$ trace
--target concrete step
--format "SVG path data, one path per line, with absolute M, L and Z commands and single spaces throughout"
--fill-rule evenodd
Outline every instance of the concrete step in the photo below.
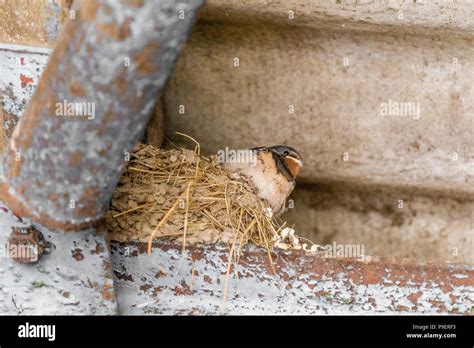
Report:
M 342 244 L 362 244 L 367 255 L 381 255 L 395 257 L 408 257 L 421 260 L 437 262 L 448 261 L 458 263 L 474 264 L 474 202 L 454 198 L 449 196 L 429 195 L 400 190 L 392 190 L 382 187 L 356 187 L 339 183 L 330 185 L 299 185 L 291 197 L 293 201 L 288 210 L 282 217 L 290 226 L 294 225 L 296 232 L 320 245 Z

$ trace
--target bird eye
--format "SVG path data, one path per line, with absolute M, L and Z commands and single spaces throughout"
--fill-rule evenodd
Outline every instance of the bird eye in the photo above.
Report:
M 289 151 L 284 151 L 284 155 L 287 156 L 289 156 Z

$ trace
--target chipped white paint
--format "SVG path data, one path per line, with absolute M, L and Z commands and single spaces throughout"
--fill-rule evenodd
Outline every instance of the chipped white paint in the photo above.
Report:
M 56 246 L 49 255 L 43 255 L 37 263 L 28 265 L 21 264 L 7 257 L 0 257 L 0 315 L 12 315 L 16 314 L 31 315 L 77 315 L 82 314 L 113 315 L 117 313 L 116 304 L 114 299 L 113 282 L 111 269 L 107 268 L 109 257 L 107 242 L 104 234 L 97 234 L 92 231 L 86 231 L 68 234 L 53 232 L 40 227 L 36 226 L 43 234 L 46 240 L 50 241 Z M 0 200 L 0 245 L 5 246 L 7 242 L 12 227 L 26 226 L 28 221 L 21 222 L 12 215 L 11 211 L 6 211 L 5 205 Z M 82 249 L 83 260 L 76 260 L 73 256 L 74 249 Z M 113 296 L 108 299 L 103 296 Z M 97 250 L 96 245 L 102 246 Z
M 40 76 L 45 67 L 52 49 L 8 44 L 0 44 L 0 89 L 1 107 L 4 112 L 19 118 L 23 112 L 36 87 Z M 12 131 L 15 125 L 14 120 L 7 118 L 3 122 L 3 128 Z
M 279 276 L 274 276 L 262 270 L 262 260 L 257 257 L 249 257 L 244 265 L 237 265 L 229 281 L 228 292 L 225 313 L 234 315 L 255 314 L 368 314 L 412 313 L 439 314 L 440 310 L 429 301 L 442 301 L 446 312 L 470 313 L 474 305 L 474 286 L 460 286 L 447 294 L 436 284 L 423 284 L 400 286 L 390 283 L 388 276 L 379 284 L 362 284 L 353 282 L 345 273 L 323 275 L 317 280 L 312 280 L 309 274 L 297 274 L 291 264 L 286 265 L 284 271 L 289 278 L 285 280 Z M 228 248 L 219 246 L 212 250 L 203 247 L 201 258 L 190 261 L 191 255 L 187 250 L 183 256 L 178 248 L 155 247 L 150 255 L 139 253 L 136 245 L 124 245 L 112 244 L 113 258 L 119 307 L 122 314 L 221 314 L 227 260 L 221 256 L 228 254 Z M 422 292 L 415 305 L 409 296 L 417 291 Z M 456 296 L 455 303 L 451 299 L 449 294 Z M 244 252 L 258 249 L 250 248 Z

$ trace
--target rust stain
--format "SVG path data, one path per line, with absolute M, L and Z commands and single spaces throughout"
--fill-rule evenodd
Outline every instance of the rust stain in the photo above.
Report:
M 74 223 L 67 221 L 59 221 L 52 218 L 43 212 L 40 212 L 39 216 L 32 214 L 32 209 L 19 201 L 17 197 L 13 196 L 8 193 L 9 184 L 0 182 L 0 197 L 12 210 L 17 216 L 28 217 L 34 221 L 38 222 L 54 230 L 59 230 L 67 232 L 79 231 L 92 228 L 97 228 L 104 225 L 104 219 L 100 218 L 91 221 L 79 223 Z M 21 188 L 17 189 L 18 193 Z
M 114 302 L 115 300 L 113 289 L 113 286 L 108 284 L 104 284 L 102 290 L 101 295 L 102 293 L 102 298 L 105 300 Z
M 96 17 L 97 11 L 100 6 L 99 2 L 95 0 L 88 0 L 86 1 L 82 1 L 81 4 L 79 14 L 80 18 L 81 18 L 85 21 L 94 21 Z
M 153 298 L 157 298 L 156 297 L 160 291 L 161 292 L 164 288 L 164 286 L 158 286 L 153 288 L 153 291 L 151 295 Z
M 127 0 L 127 3 L 132 7 L 142 7 L 144 4 L 144 0 Z
M 112 13 L 112 9 L 108 4 L 104 4 L 103 9 L 106 14 L 110 14 Z
M 90 251 L 92 255 L 93 254 L 99 254 L 105 251 L 105 248 L 98 242 L 96 242 L 96 244 L 95 249 Z
M 376 302 L 374 298 L 370 297 L 369 299 L 368 297 L 367 303 L 368 303 L 375 308 L 377 307 Z
M 62 293 L 63 297 L 68 298 L 70 297 L 70 292 L 66 291 L 65 291 Z
M 60 208 L 59 195 L 57 193 L 53 192 L 52 192 L 48 194 L 48 200 L 52 202 L 56 205 L 57 208 Z
M 97 23 L 97 28 L 99 32 L 103 35 L 119 41 L 123 41 L 124 40 L 131 35 L 130 26 L 131 19 L 129 18 L 125 20 L 124 24 L 120 26 L 116 23 Z
M 29 84 L 32 84 L 34 82 L 33 78 L 27 76 L 22 74 L 20 74 L 21 87 L 24 88 Z
M 0 105 L 0 116 L 1 124 L 5 126 L 8 123 L 8 127 L 4 129 L 4 134 L 6 138 L 10 138 L 18 122 L 18 118 L 16 114 L 6 112 L 3 108 L 1 104 Z
M 376 269 L 375 270 L 371 269 L 367 269 L 363 276 L 363 283 L 368 285 L 369 284 L 378 284 L 383 283 L 384 272 Z
M 446 311 L 446 309 L 443 302 L 442 301 L 434 300 L 430 300 L 426 302 L 430 303 L 433 307 L 437 307 L 438 309 L 438 311 Z
M 377 258 L 376 262 L 366 263 L 356 259 L 339 259 L 325 258 L 318 255 L 309 255 L 300 251 L 278 252 L 278 257 L 273 257 L 275 267 L 281 279 L 289 283 L 291 279 L 286 270 L 288 265 L 292 265 L 292 269 L 296 272 L 297 280 L 301 274 L 308 278 L 307 283 L 314 283 L 321 280 L 322 276 L 336 281 L 340 280 L 340 275 L 343 274 L 346 280 L 351 280 L 354 285 L 382 284 L 387 286 L 395 284 L 401 287 L 407 287 L 409 282 L 420 285 L 425 283 L 428 288 L 432 286 L 439 287 L 445 292 L 451 292 L 454 286 L 474 286 L 474 270 L 459 268 L 452 265 L 424 263 L 416 260 L 389 258 Z M 260 269 L 268 271 L 268 258 L 264 252 L 249 251 L 241 254 L 239 264 L 244 265 L 250 265 L 255 264 L 255 259 L 261 260 Z M 179 245 L 173 245 L 173 243 L 161 243 L 157 241 L 154 245 L 164 251 L 172 249 L 179 249 Z M 193 260 L 202 257 L 203 249 L 190 246 L 188 249 Z M 406 297 L 416 305 L 423 292 L 417 291 Z M 142 253 L 146 248 L 146 243 L 135 243 Z M 227 254 L 221 252 L 218 256 L 223 262 L 227 261 Z M 210 277 L 204 273 L 203 278 L 207 283 Z M 454 276 L 456 273 L 463 276 Z
M 158 48 L 159 50 L 159 45 L 154 42 L 150 42 L 139 52 L 133 56 L 137 67 L 137 69 L 140 73 L 147 74 L 151 73 L 154 71 L 158 70 L 158 60 L 156 59 Z
M 327 291 L 323 290 L 320 290 L 316 292 L 315 295 L 319 297 L 326 297 L 330 295 L 331 294 Z
M 441 290 L 445 293 L 448 293 L 452 291 L 453 289 L 453 288 L 449 282 L 447 281 L 443 281 L 445 282 L 441 282 L 440 285 Z
M 83 156 L 81 151 L 79 150 L 72 152 L 70 159 L 69 157 L 69 165 L 72 166 L 77 166 L 79 165 L 81 161 Z
M 129 89 L 129 84 L 126 77 L 128 70 L 124 67 L 122 67 L 115 80 L 113 85 L 117 90 L 120 95 L 126 95 Z M 114 117 L 114 113 L 113 115 L 110 110 L 106 114 L 106 119 L 111 121 Z
M 99 286 L 98 282 L 93 282 L 93 283 L 88 279 L 90 278 L 87 278 L 89 286 L 91 287 L 89 288 L 98 289 L 99 287 Z
M 96 216 L 98 212 L 96 206 L 96 198 L 100 196 L 100 190 L 96 188 L 92 187 L 86 187 L 83 192 L 83 193 L 79 199 L 80 206 L 75 205 L 77 206 L 74 212 L 75 216 L 79 217 L 90 216 Z
M 410 308 L 406 306 L 402 305 L 398 305 L 396 308 L 397 311 L 410 311 Z
M 194 294 L 195 290 L 192 290 L 188 284 L 184 281 L 180 281 L 182 282 L 177 286 L 174 289 L 174 293 L 177 295 L 190 295 Z
M 16 154 L 17 153 L 12 153 L 9 158 L 7 158 L 8 163 L 7 168 L 10 168 L 9 174 L 9 178 L 15 178 L 19 176 L 20 174 L 23 163 L 23 157 L 20 152 L 19 160 L 15 160 Z M 19 191 L 18 188 L 17 191 Z M 16 140 L 11 140 L 14 141 Z
M 414 304 L 417 305 L 418 303 L 418 299 L 421 297 L 422 293 L 421 291 L 416 291 L 418 292 L 413 293 L 406 297 Z
M 104 259 L 103 258 L 102 265 L 102 269 L 106 270 L 107 271 L 111 271 L 112 269 L 112 264 L 110 260 Z
M 72 257 L 77 261 L 82 261 L 84 258 L 84 256 L 82 252 L 82 249 L 78 248 L 72 250 Z
M 210 276 L 206 274 L 206 275 L 203 276 L 203 280 L 206 282 L 210 284 L 212 284 L 212 280 Z
M 146 291 L 154 286 L 153 285 L 149 283 L 144 283 L 146 284 L 141 285 L 139 289 L 144 292 L 148 292 Z
M 110 124 L 114 119 L 114 113 L 110 110 L 108 110 L 105 114 L 103 120 L 100 125 L 99 124 L 96 128 L 96 133 L 98 137 L 101 137 L 107 134 L 108 134 L 108 129 Z M 121 85 L 117 85 L 117 83 L 119 84 L 121 83 L 120 78 L 120 74 L 119 76 L 115 81 L 114 85 L 118 86 L 119 90 L 121 89 Z M 123 94 L 124 90 L 121 90 L 119 94 Z
M 85 33 L 82 31 L 79 32 L 79 36 L 76 40 L 75 50 L 78 51 L 80 50 L 83 44 L 85 36 Z
M 79 82 L 71 82 L 69 89 L 72 95 L 81 97 L 85 97 L 86 95 L 86 94 Z
M 154 277 L 157 278 L 157 279 L 166 275 L 166 273 L 161 270 L 159 270 L 155 275 Z
M 117 279 L 133 282 L 134 280 L 132 275 L 125 272 L 121 273 L 117 271 L 114 271 L 115 276 L 116 274 Z

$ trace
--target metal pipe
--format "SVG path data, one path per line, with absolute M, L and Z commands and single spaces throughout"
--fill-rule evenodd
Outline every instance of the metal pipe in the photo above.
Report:
M 70 17 L 65 24 L 36 90 L 11 139 L 4 158 L 4 183 L 0 183 L 0 196 L 18 215 L 30 217 L 48 228 L 63 230 L 77 230 L 97 225 L 103 215 L 126 162 L 128 152 L 145 128 L 157 97 L 171 73 L 178 55 L 189 33 L 203 0 L 133 0 L 125 1 L 89 0 L 76 3 Z

